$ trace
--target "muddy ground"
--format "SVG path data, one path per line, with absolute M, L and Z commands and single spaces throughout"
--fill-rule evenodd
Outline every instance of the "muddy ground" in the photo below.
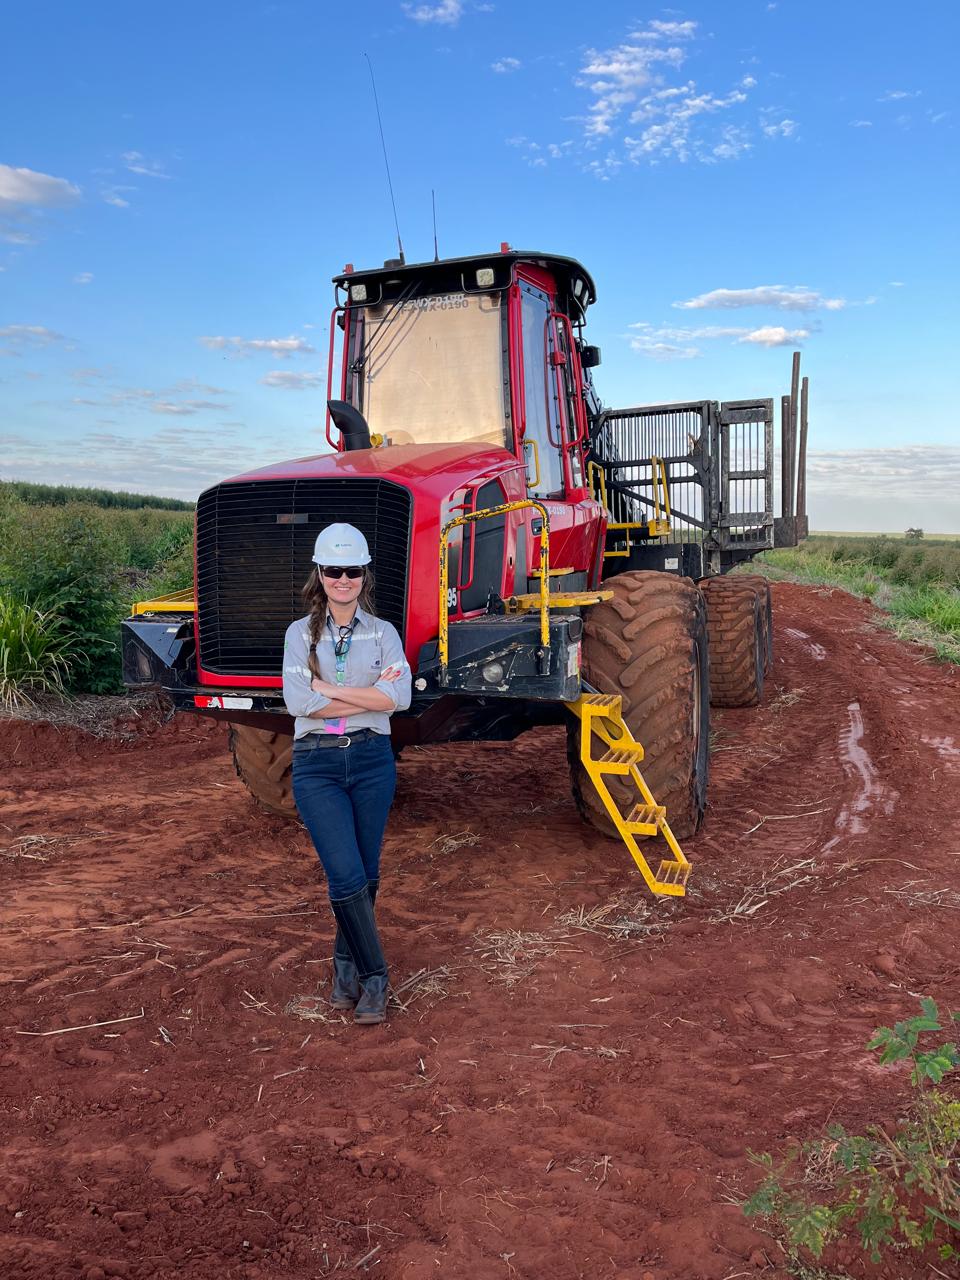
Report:
M 783 1274 L 779 1247 L 734 1202 L 757 1181 L 746 1154 L 818 1134 L 826 1121 L 892 1120 L 907 1091 L 903 1070 L 881 1070 L 863 1048 L 874 1026 L 912 1014 L 916 992 L 960 1005 L 960 674 L 877 628 L 871 608 L 842 593 L 776 584 L 776 662 L 762 708 L 716 713 L 711 809 L 704 832 L 686 845 L 695 869 L 685 901 L 651 901 L 625 853 L 580 823 L 570 798 L 561 736 L 545 730 L 514 744 L 435 748 L 404 754 L 378 909 L 401 1001 L 384 1028 L 358 1029 L 313 999 L 293 1013 L 291 1000 L 326 990 L 332 931 L 307 839 L 299 825 L 259 815 L 231 771 L 221 727 L 182 717 L 119 742 L 37 723 L 0 721 L 0 897 L 3 919 L 0 1010 L 0 1275 L 14 1277 L 312 1280 L 341 1270 L 399 1280 L 593 1280 L 702 1280 Z M 934 1275 L 907 1256 L 878 1270 L 843 1248 L 830 1256 L 831 1271 L 856 1277 Z

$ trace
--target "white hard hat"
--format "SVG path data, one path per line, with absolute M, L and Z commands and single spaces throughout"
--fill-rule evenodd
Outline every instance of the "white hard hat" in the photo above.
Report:
M 367 542 L 363 534 L 352 525 L 344 523 L 334 523 L 323 529 L 317 537 L 314 549 L 313 562 L 318 565 L 347 567 L 367 565 L 372 561 Z

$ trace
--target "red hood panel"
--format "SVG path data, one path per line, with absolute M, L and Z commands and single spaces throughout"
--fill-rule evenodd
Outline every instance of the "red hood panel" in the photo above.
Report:
M 518 466 L 517 458 L 502 447 L 464 443 L 432 445 L 399 445 L 319 455 L 280 463 L 232 477 L 223 483 L 253 482 L 263 480 L 344 477 L 378 477 L 414 488 L 417 493 L 427 492 L 445 497 L 465 479 Z

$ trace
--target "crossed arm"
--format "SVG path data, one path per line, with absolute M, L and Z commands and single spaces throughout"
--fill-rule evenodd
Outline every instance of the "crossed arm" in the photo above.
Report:
M 349 701 L 343 697 L 344 688 L 318 678 L 314 677 L 310 686 L 312 691 L 330 699 L 323 707 L 308 713 L 309 718 L 324 719 L 337 719 L 354 715 L 363 710 L 372 711 L 393 711 L 395 704 L 388 694 L 373 687 L 359 688 L 349 687 Z M 399 669 L 391 669 L 380 676 L 380 680 L 392 682 L 399 678 L 401 673 Z

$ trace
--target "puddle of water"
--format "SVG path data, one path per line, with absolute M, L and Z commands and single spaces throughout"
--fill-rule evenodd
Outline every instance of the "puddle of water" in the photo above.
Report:
M 868 815 L 878 806 L 886 816 L 893 812 L 899 794 L 881 782 L 863 741 L 865 731 L 860 705 L 855 701 L 848 705 L 849 725 L 840 732 L 839 745 L 843 758 L 844 769 L 858 784 L 857 794 L 843 806 L 836 820 L 836 828 L 845 834 L 858 835 L 866 832 Z
M 787 634 L 800 641 L 813 657 L 816 661 L 824 661 L 827 657 L 827 651 L 825 647 L 816 642 L 806 633 L 796 628 L 787 627 L 785 630 Z

